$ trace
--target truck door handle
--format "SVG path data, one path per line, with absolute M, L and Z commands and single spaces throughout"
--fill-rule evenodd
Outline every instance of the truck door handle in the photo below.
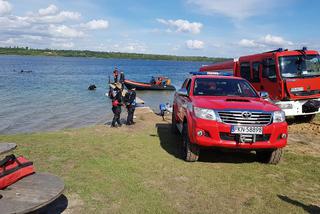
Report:
M 264 86 L 260 86 L 260 90 L 264 90 Z

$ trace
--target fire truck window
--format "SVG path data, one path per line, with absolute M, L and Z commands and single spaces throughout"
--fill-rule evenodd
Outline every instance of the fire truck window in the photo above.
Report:
M 262 73 L 264 78 L 268 78 L 269 80 L 274 81 L 276 80 L 276 71 L 275 60 L 273 58 L 269 58 L 265 60 L 264 59 L 263 68 L 263 73 Z
M 240 66 L 240 73 L 241 77 L 247 79 L 249 81 L 251 81 L 250 68 L 250 63 L 246 62 L 245 63 L 241 63 Z
M 252 64 L 253 72 L 253 78 L 251 82 L 257 83 L 260 82 L 260 77 L 259 72 L 260 74 L 260 70 L 259 67 L 260 69 L 260 64 L 262 63 L 258 62 L 255 62 Z

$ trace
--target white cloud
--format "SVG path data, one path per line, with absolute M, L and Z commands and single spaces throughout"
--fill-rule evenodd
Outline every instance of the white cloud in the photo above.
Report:
M 257 43 L 255 40 L 243 39 L 238 43 L 241 47 L 246 47 L 251 48 L 260 47 L 264 45 Z
M 83 32 L 72 28 L 65 25 L 50 25 L 48 30 L 51 35 L 58 37 L 73 38 L 77 38 L 85 36 Z
M 16 39 L 10 38 L 2 41 L 0 41 L 0 44 L 6 46 L 10 45 L 14 45 L 16 41 L 14 40 Z
M 56 14 L 59 10 L 58 7 L 52 4 L 48 6 L 49 7 L 43 9 L 39 9 L 38 13 L 40 14 L 38 15 L 44 16 Z
M 31 15 L 26 17 L 27 21 L 31 22 L 32 23 L 60 23 L 71 20 L 79 20 L 79 19 L 81 16 L 81 14 L 77 12 L 67 11 L 62 11 L 56 14 L 41 15 L 39 14 L 29 14 Z
M 285 40 L 285 39 L 279 36 L 275 36 L 268 34 L 260 40 L 262 41 L 262 42 L 267 45 L 274 46 L 289 46 L 293 45 L 293 42 Z
M 29 12 L 22 16 L 18 16 L 10 13 L 11 11 L 11 6 L 7 1 L 0 0 L 0 13 L 6 15 L 0 16 L 0 46 L 27 46 L 43 48 L 60 48 L 69 49 L 74 47 L 77 48 L 75 44 L 80 43 L 83 47 L 83 41 L 89 38 L 92 30 L 106 29 L 109 25 L 108 21 L 100 19 L 90 21 L 84 24 L 79 23 L 81 16 L 81 14 L 75 11 L 60 10 L 58 7 L 52 4 L 45 8 L 42 8 L 34 12 Z M 9 5 L 8 9 L 4 10 L 4 5 Z
M 70 49 L 74 47 L 75 46 L 73 42 L 68 42 L 66 43 L 52 43 L 51 46 L 52 48 L 65 49 Z
M 201 11 L 207 14 L 217 14 L 229 17 L 235 19 L 243 19 L 254 16 L 266 13 L 268 11 L 272 8 L 278 6 L 282 3 L 277 0 L 267 0 L 269 1 L 263 0 L 187 0 L 188 4 L 189 4 Z
M 22 38 L 24 39 L 36 41 L 42 41 L 43 39 L 43 37 L 41 36 L 25 35 L 21 35 Z
M 293 46 L 294 44 L 293 42 L 286 40 L 283 37 L 271 35 L 272 34 L 267 34 L 267 35 L 257 39 L 258 40 L 243 39 L 239 41 L 238 45 L 242 47 L 251 48 L 265 48 L 282 47 Z
M 167 32 L 171 32 L 172 29 L 177 32 L 181 32 L 197 34 L 201 32 L 201 28 L 203 27 L 203 24 L 198 22 L 190 22 L 187 20 L 177 19 L 179 20 L 171 20 L 157 19 L 158 22 L 168 26 Z
M 129 43 L 121 48 L 120 47 L 120 51 L 129 52 L 145 52 L 146 50 L 146 45 L 141 43 L 136 42 L 132 42 L 130 43 Z
M 0 17 L 0 30 L 6 30 L 21 29 L 23 28 L 30 27 L 31 24 L 26 21 L 24 17 L 14 16 L 9 16 L 7 17 Z
M 108 28 L 109 24 L 109 22 L 105 20 L 99 19 L 101 20 L 93 20 L 88 22 L 84 24 L 81 24 L 81 27 L 92 30 L 103 29 L 104 29 Z
M 12 8 L 11 4 L 7 1 L 3 0 L 0 0 L 0 16 L 6 15 L 10 13 L 12 9 Z
M 146 52 L 148 48 L 146 44 L 140 41 L 123 41 L 120 43 L 117 41 L 109 40 L 107 44 L 103 43 L 99 44 L 99 46 L 91 48 L 95 49 L 99 51 L 105 51 L 120 52 L 124 52 L 145 53 Z
M 190 49 L 203 49 L 204 47 L 204 42 L 199 40 L 187 40 L 186 42 L 186 46 Z

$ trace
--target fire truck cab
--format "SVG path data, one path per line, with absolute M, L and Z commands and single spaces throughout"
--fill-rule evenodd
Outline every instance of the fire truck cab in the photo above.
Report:
M 238 59 L 223 62 L 201 67 L 199 71 L 227 71 L 233 73 L 233 75 L 247 79 L 255 88 L 256 90 L 261 92 L 263 91 L 267 92 L 270 99 L 284 111 L 286 116 L 294 116 L 296 119 L 308 122 L 312 120 L 316 114 L 320 112 L 320 57 L 318 52 L 313 50 L 308 50 L 305 47 L 301 50 L 287 50 L 279 49 L 263 53 L 245 56 L 242 56 Z

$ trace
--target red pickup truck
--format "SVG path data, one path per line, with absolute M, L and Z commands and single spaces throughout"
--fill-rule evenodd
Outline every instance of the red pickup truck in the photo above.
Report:
M 240 77 L 228 76 L 208 75 L 204 72 L 199 72 L 184 81 L 181 89 L 175 93 L 173 105 L 172 124 L 172 130 L 175 134 L 181 132 L 183 140 L 183 158 L 187 161 L 197 161 L 198 159 L 201 147 L 216 147 L 234 149 L 243 149 L 256 151 L 257 157 L 261 162 L 275 164 L 279 162 L 283 153 L 282 149 L 287 143 L 287 125 L 284 112 L 277 106 L 264 99 L 269 96 L 265 91 L 258 94 L 248 81 Z

